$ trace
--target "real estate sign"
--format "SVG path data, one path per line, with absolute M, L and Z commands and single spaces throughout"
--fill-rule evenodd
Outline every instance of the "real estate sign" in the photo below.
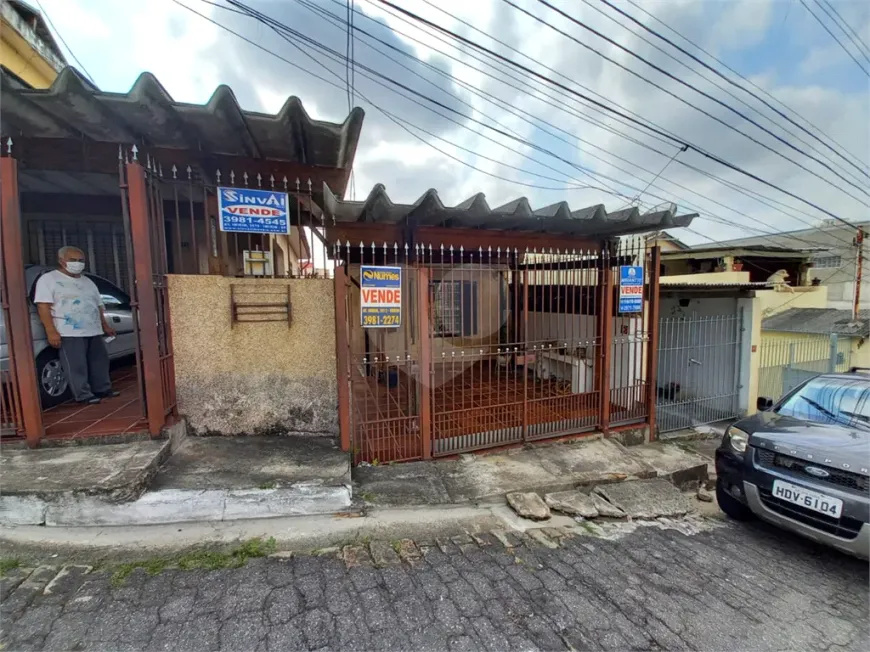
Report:
M 631 313 L 642 312 L 643 300 L 644 271 L 642 266 L 620 266 L 619 298 L 618 311 L 621 313 Z
M 286 234 L 290 233 L 289 202 L 287 193 L 268 190 L 241 188 L 218 187 L 218 207 L 220 230 L 226 232 L 272 234 Z
M 360 279 L 361 297 L 361 325 L 366 328 L 396 328 L 401 326 L 402 304 L 402 267 L 372 266 L 362 265 Z

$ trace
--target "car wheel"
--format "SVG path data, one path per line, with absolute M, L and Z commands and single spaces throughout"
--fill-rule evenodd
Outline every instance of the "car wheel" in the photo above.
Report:
M 720 478 L 716 484 L 716 496 L 719 507 L 726 515 L 735 520 L 740 521 L 746 521 L 755 518 L 750 508 L 742 503 L 729 493 L 723 484 Z
M 53 349 L 44 350 L 37 358 L 36 363 L 37 384 L 39 388 L 41 404 L 44 409 L 58 405 L 70 398 L 69 384 L 61 364 L 57 351 Z

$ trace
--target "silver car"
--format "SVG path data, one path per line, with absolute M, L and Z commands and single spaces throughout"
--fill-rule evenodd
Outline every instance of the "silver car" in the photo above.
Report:
M 28 289 L 31 328 L 33 339 L 33 354 L 35 359 L 37 380 L 42 407 L 47 408 L 63 402 L 70 398 L 68 383 L 60 363 L 57 350 L 49 345 L 45 331 L 37 313 L 36 307 L 32 302 L 36 282 L 39 277 L 54 268 L 33 265 L 25 266 L 25 279 Z M 107 319 L 117 333 L 117 337 L 107 344 L 110 359 L 117 359 L 135 354 L 136 340 L 133 325 L 130 297 L 122 290 L 109 281 L 101 277 L 89 274 L 84 274 L 96 284 L 104 304 Z M 0 319 L 0 371 L 6 372 L 9 367 L 9 355 L 7 343 L 5 319 Z

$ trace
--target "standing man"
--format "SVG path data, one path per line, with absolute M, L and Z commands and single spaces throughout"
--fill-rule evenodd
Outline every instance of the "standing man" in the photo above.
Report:
M 109 372 L 109 358 L 103 336 L 115 337 L 115 331 L 106 321 L 103 304 L 97 287 L 90 279 L 82 275 L 85 267 L 85 254 L 77 247 L 65 246 L 58 251 L 58 269 L 43 274 L 37 281 L 34 300 L 51 346 L 59 350 L 59 357 L 74 397 L 78 403 L 97 404 L 103 397 L 118 396 L 119 392 L 112 390 Z

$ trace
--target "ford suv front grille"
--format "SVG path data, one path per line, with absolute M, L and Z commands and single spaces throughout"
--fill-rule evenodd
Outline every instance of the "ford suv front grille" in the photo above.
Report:
M 759 466 L 777 470 L 782 469 L 802 478 L 810 479 L 817 483 L 826 484 L 867 494 L 870 490 L 870 477 L 801 459 L 766 449 L 758 448 L 755 451 L 755 460 Z M 823 478 L 807 472 L 806 467 L 815 467 L 825 470 L 829 475 Z

